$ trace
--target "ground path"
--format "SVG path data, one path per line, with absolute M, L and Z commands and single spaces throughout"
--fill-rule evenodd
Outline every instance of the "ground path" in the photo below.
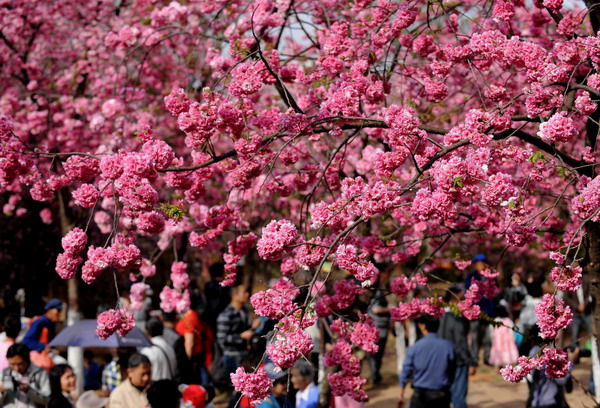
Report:
M 528 395 L 528 388 L 526 383 L 514 384 L 504 381 L 495 368 L 487 366 L 479 367 L 477 374 L 470 378 L 469 386 L 468 403 L 469 408 L 524 408 Z M 367 390 L 371 400 L 365 405 L 370 408 L 396 408 L 399 388 L 396 378 L 396 359 L 393 344 L 394 339 L 390 337 L 384 360 L 382 371 L 384 379 L 383 385 Z M 592 400 L 575 381 L 573 393 L 567 395 L 567 400 L 571 408 L 588 408 L 596 407 Z M 588 386 L 591 362 L 591 358 L 582 358 L 580 364 L 576 366 L 573 372 L 574 378 L 584 386 Z M 408 388 L 405 397 L 410 394 Z M 369 372 L 365 370 L 365 374 Z

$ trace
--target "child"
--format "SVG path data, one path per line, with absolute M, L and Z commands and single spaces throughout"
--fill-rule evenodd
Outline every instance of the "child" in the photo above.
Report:
M 493 329 L 492 338 L 492 344 L 490 354 L 490 364 L 500 367 L 514 363 L 518 360 L 519 355 L 512 328 L 514 327 L 514 323 L 508 317 L 508 313 L 505 307 L 499 306 L 497 310 L 497 318 L 494 320 L 502 324 Z

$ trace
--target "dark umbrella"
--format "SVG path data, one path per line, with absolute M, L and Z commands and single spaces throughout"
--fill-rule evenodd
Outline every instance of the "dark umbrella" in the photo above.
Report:
M 151 347 L 152 343 L 144 333 L 139 328 L 134 327 L 124 338 L 115 333 L 105 340 L 100 339 L 95 332 L 96 328 L 96 321 L 90 319 L 79 321 L 61 331 L 49 344 L 50 347 L 68 346 L 85 347 L 108 347 L 112 348 L 123 347 Z

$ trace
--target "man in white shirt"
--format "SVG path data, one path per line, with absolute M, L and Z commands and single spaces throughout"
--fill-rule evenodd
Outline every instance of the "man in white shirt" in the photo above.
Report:
M 151 377 L 152 381 L 166 380 L 171 380 L 175 378 L 177 369 L 176 355 L 174 350 L 162 336 L 164 328 L 163 323 L 158 319 L 153 317 L 149 319 L 146 325 L 146 332 L 151 338 L 153 346 L 144 348 L 140 351 L 143 355 L 147 356 L 151 363 L 152 369 Z
M 294 365 L 291 372 L 292 374 L 291 381 L 293 385 L 298 391 L 296 395 L 296 408 L 318 408 L 319 393 L 318 386 L 314 383 L 315 371 L 313 367 L 309 362 L 302 360 L 298 360 Z

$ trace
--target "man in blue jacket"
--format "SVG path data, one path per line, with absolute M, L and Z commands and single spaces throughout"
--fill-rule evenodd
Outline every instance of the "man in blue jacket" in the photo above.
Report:
M 404 390 L 408 382 L 412 382 L 414 392 L 411 399 L 410 408 L 449 408 L 451 399 L 450 388 L 454 378 L 456 366 L 454 347 L 450 341 L 440 338 L 436 333 L 439 327 L 439 319 L 428 315 L 424 315 L 417 319 L 417 326 L 424 336 L 408 349 L 400 377 L 400 396 L 398 407 L 404 407 Z
M 47 344 L 54 338 L 56 329 L 55 327 L 57 322 L 60 321 L 60 312 L 62 309 L 62 303 L 59 299 L 53 298 L 47 302 L 44 308 L 44 315 L 34 320 L 31 324 L 22 341 L 22 343 L 26 345 L 33 351 L 41 352 L 47 348 Z

